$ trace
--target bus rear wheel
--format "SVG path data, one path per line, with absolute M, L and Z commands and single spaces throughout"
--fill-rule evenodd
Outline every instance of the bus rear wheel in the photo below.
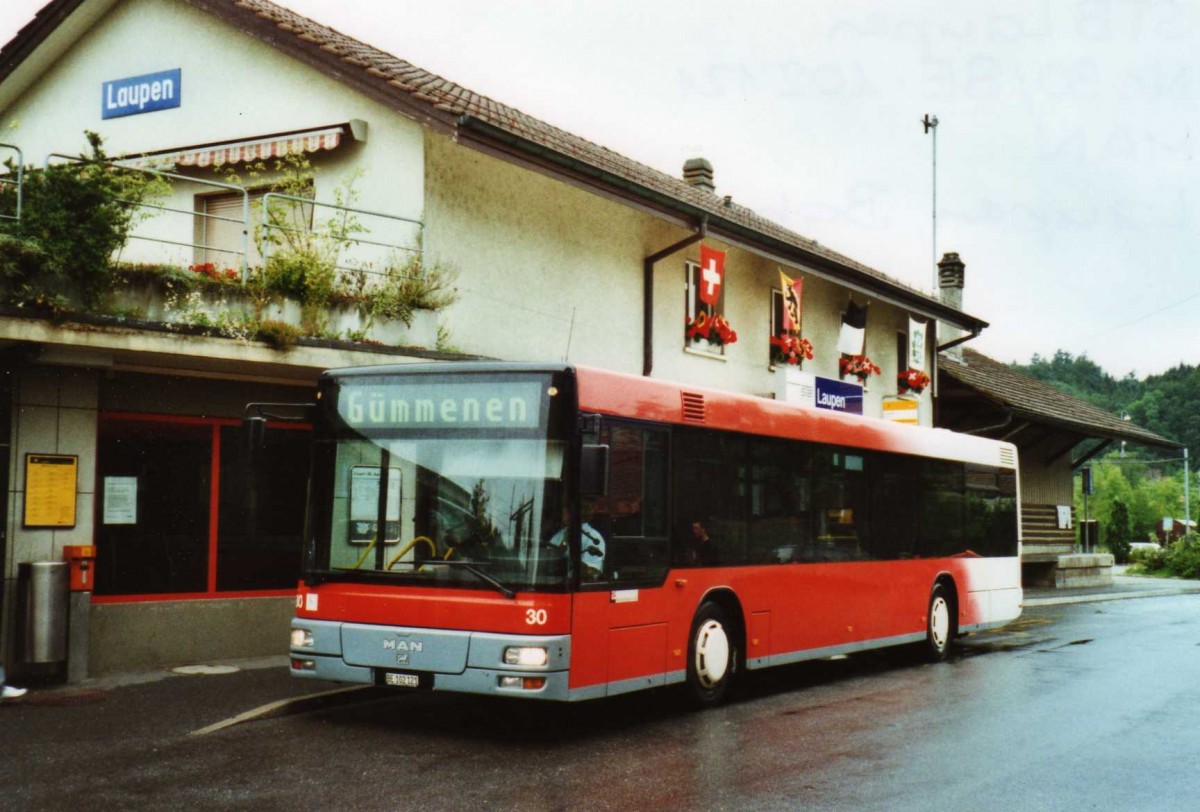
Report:
M 729 622 L 723 609 L 717 603 L 707 602 L 700 607 L 693 621 L 689 643 L 686 681 L 690 697 L 695 704 L 703 707 L 717 704 L 725 697 L 735 668 L 737 653 Z
M 927 631 L 925 649 L 927 658 L 932 662 L 941 662 L 947 658 L 954 638 L 956 612 L 951 591 L 945 584 L 939 583 L 934 585 L 930 598 L 927 616 Z

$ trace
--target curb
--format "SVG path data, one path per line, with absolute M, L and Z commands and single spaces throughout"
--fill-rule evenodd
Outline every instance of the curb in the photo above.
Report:
M 1159 589 L 1098 593 L 1030 598 L 1023 600 L 1022 607 L 1033 607 L 1109 601 L 1174 596 L 1189 594 L 1200 594 L 1200 585 L 1190 586 L 1170 587 Z

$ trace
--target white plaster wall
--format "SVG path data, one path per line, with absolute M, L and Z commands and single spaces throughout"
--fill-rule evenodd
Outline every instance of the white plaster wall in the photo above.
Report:
M 416 219 L 423 217 L 423 130 L 419 125 L 356 93 L 336 81 L 231 28 L 184 3 L 161 0 L 133 0 L 117 4 L 35 83 L 0 115 L 3 139 L 22 148 L 27 163 L 41 165 L 50 152 L 77 155 L 86 148 L 85 129 L 101 133 L 108 154 L 140 153 L 197 144 L 231 141 L 361 119 L 369 123 L 367 144 L 344 143 L 336 152 L 316 154 L 318 200 L 330 200 L 330 192 L 361 171 L 354 184 L 360 207 Z M 101 118 L 102 82 L 174 68 L 181 68 L 181 107 L 107 120 Z M 191 215 L 161 214 L 146 223 L 138 233 L 191 242 L 193 225 Z M 193 262 L 191 251 L 133 241 L 121 258 L 133 261 Z M 190 212 L 197 188 L 181 188 L 164 205 Z M 218 173 L 199 171 L 198 177 L 220 180 Z M 384 230 L 383 222 L 366 222 L 368 228 Z
M 442 316 L 454 347 L 465 352 L 512 360 L 566 361 L 638 374 L 642 371 L 642 258 L 688 236 L 687 231 L 624 205 L 433 136 L 428 139 L 426 252 L 458 269 L 460 300 Z M 712 246 L 727 250 L 725 313 L 740 337 L 719 360 L 685 350 L 685 261 L 699 259 L 698 243 L 658 262 L 654 272 L 654 376 L 769 397 L 777 388 L 768 357 L 772 289 L 779 287 L 778 263 L 710 239 Z M 836 343 L 848 290 L 792 267 L 788 275 L 805 277 L 803 335 L 815 344 L 816 356 L 804 369 L 825 377 L 838 377 Z M 883 397 L 896 394 L 896 332 L 908 329 L 908 312 L 857 294 L 854 301 L 870 305 L 865 352 L 884 370 L 869 383 L 865 411 L 878 418 Z M 921 396 L 920 421 L 931 424 L 930 392 Z
M 568 361 L 634 373 L 641 372 L 642 261 L 645 244 L 652 220 L 639 212 L 434 136 L 428 139 L 426 254 L 458 270 L 459 301 L 443 315 L 453 346 L 465 352 L 512 360 Z

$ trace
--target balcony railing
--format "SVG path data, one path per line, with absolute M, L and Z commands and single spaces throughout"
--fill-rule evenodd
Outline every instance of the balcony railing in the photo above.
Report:
M 130 166 L 121 161 L 108 161 L 105 165 L 120 171 L 160 178 L 170 183 L 174 196 L 185 183 L 199 188 L 192 194 L 197 198 L 210 193 L 237 194 L 241 199 L 241 217 L 210 213 L 197 204 L 190 208 L 155 203 L 117 200 L 146 215 L 176 215 L 188 218 L 186 227 L 167 227 L 166 234 L 154 234 L 147 228 L 134 228 L 128 239 L 191 250 L 192 257 L 140 255 L 138 259 L 185 265 L 204 262 L 213 254 L 233 256 L 243 283 L 256 265 L 266 266 L 271 253 L 278 254 L 291 238 L 324 239 L 338 244 L 333 252 L 337 259 L 335 268 L 343 274 L 358 273 L 379 279 L 387 275 L 395 253 L 418 256 L 421 252 L 423 221 L 371 209 L 354 207 L 276 192 L 263 193 L 260 205 L 254 205 L 252 191 L 242 186 L 149 168 Z M 314 217 L 294 218 L 278 215 L 279 209 L 300 207 L 332 212 L 339 218 L 362 217 L 377 227 L 361 225 L 356 229 L 331 235 Z M 0 144 L 16 154 L 16 178 L 0 175 L 0 184 L 16 189 L 16 212 L 5 217 L 19 220 L 23 198 L 24 175 L 22 153 L 16 146 Z M 206 225 L 223 223 L 240 227 L 240 245 L 216 244 L 203 237 L 215 231 Z M 44 163 L 46 168 L 57 162 L 86 163 L 84 158 L 51 152 Z M 174 237 L 189 230 L 200 238 L 191 240 Z M 384 230 L 384 238 L 379 238 L 377 231 Z
M 176 325 L 213 329 L 226 336 L 261 337 L 281 324 L 296 327 L 295 335 L 431 347 L 437 339 L 436 311 L 456 298 L 448 272 L 422 266 L 423 222 L 415 218 L 278 192 L 257 192 L 241 185 L 158 169 L 131 166 L 120 160 L 102 160 L 52 153 L 45 159 L 43 172 L 67 164 L 102 166 L 112 173 L 129 173 L 165 182 L 165 192 L 134 200 L 108 195 L 135 214 L 124 243 L 108 261 L 115 286 L 96 291 L 90 271 L 82 272 L 93 286 L 91 294 L 77 295 L 60 279 L 43 286 L 37 273 L 5 292 L 6 302 L 26 309 L 26 313 L 85 311 Z M 0 173 L 1 217 L 17 222 L 4 228 L 19 237 L 23 220 L 28 223 L 39 198 L 31 194 L 31 174 L 23 170 L 23 154 L 16 146 L 0 144 L 15 156 Z

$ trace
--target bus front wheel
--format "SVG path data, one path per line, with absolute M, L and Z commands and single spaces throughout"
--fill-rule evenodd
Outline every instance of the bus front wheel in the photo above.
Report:
M 691 699 L 699 706 L 707 706 L 719 703 L 727 692 L 736 660 L 736 649 L 725 612 L 718 604 L 710 602 L 702 605 L 694 618 L 689 642 L 687 672 L 687 683 Z
M 950 589 L 943 583 L 934 584 L 931 594 L 927 617 L 926 654 L 931 662 L 941 662 L 947 658 L 953 641 L 955 626 L 955 607 Z

